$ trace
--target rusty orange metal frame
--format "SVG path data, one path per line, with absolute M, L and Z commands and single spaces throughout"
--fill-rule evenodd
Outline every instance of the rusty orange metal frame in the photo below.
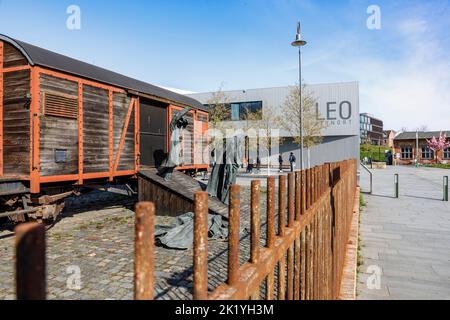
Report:
M 112 181 L 115 176 L 134 176 L 137 172 L 138 166 L 133 170 L 115 172 L 114 168 L 113 131 L 113 93 L 119 93 L 126 94 L 126 91 L 115 87 L 99 83 L 63 73 L 39 67 L 21 66 L 23 67 L 8 68 L 8 72 L 31 69 L 31 85 L 30 89 L 32 98 L 30 114 L 30 142 L 31 146 L 30 151 L 31 158 L 30 163 L 30 189 L 31 193 L 40 193 L 40 183 L 47 183 L 69 181 L 76 181 L 80 185 L 84 183 L 84 180 L 107 178 Z M 52 176 L 40 177 L 39 138 L 40 91 L 39 78 L 40 74 L 43 74 L 78 83 L 78 140 L 79 144 L 78 149 L 78 164 L 79 170 L 78 174 L 70 175 Z M 109 164 L 109 171 L 101 173 L 84 173 L 83 163 L 84 159 L 83 148 L 83 86 L 85 85 L 100 88 L 108 91 L 109 95 L 109 152 L 110 159 Z
M 32 68 L 28 65 L 23 65 L 25 66 L 20 66 L 7 68 L 3 69 L 4 74 L 5 73 L 21 71 L 25 70 L 29 70 Z
M 113 124 L 113 93 L 110 89 L 108 94 L 109 98 L 109 180 L 113 182 L 113 172 L 114 144 L 114 136 L 113 129 L 114 131 Z
M 84 147 L 83 130 L 84 126 L 83 117 L 83 86 L 79 81 L 78 86 L 78 168 L 79 168 L 78 172 L 79 176 L 78 180 L 78 184 L 82 185 L 83 183 L 83 179 L 82 177 L 84 169 L 84 150 L 83 145 Z
M 132 112 L 135 107 L 136 102 L 135 98 L 132 98 L 129 104 L 128 109 L 125 120 L 124 126 L 122 130 L 121 138 L 117 152 L 113 170 L 113 174 L 114 173 L 116 172 L 120 162 L 121 154 L 125 140 L 128 129 L 129 124 Z
M 39 193 L 40 191 L 40 130 L 39 124 L 40 104 L 40 86 L 39 77 L 40 67 L 33 67 L 31 70 L 31 80 L 30 89 L 31 95 L 30 118 L 30 141 L 31 145 L 30 150 L 30 193 Z
M 3 176 L 3 59 L 4 45 L 2 41 L 0 41 L 0 176 Z
M 80 175 L 76 174 L 71 175 L 48 176 L 45 176 L 40 178 L 40 182 L 43 183 L 49 183 L 58 182 L 71 181 L 76 182 L 80 179 Z M 109 171 L 104 173 L 86 173 L 82 175 L 81 174 L 81 179 L 85 180 L 96 179 L 106 179 L 110 177 Z M 114 174 L 115 177 L 124 176 L 133 176 L 137 173 L 133 170 L 128 170 L 130 171 L 119 171 Z
M 85 180 L 91 179 L 108 178 L 111 180 L 116 176 L 133 176 L 137 173 L 140 163 L 140 137 L 139 116 L 140 102 L 138 97 L 133 97 L 134 103 L 128 113 L 126 128 L 122 133 L 121 144 L 114 164 L 113 119 L 113 94 L 116 93 L 128 94 L 125 90 L 109 85 L 100 83 L 53 70 L 29 65 L 7 68 L 0 64 L 0 82 L 2 85 L 3 74 L 7 72 L 13 72 L 25 70 L 30 70 L 30 91 L 31 95 L 30 118 L 30 175 L 22 178 L 30 181 L 30 189 L 31 193 L 40 193 L 40 183 L 45 183 L 69 181 L 76 181 L 79 185 L 83 184 Z M 40 177 L 40 128 L 39 117 L 41 113 L 40 100 L 40 83 L 39 79 L 41 74 L 47 75 L 74 82 L 78 84 L 78 164 L 79 170 L 78 174 L 70 175 L 52 176 Z M 85 174 L 83 166 L 84 157 L 83 150 L 83 85 L 87 85 L 109 91 L 109 154 L 110 158 L 109 167 L 109 172 Z M 134 170 L 124 171 L 117 171 L 121 153 L 123 146 L 131 115 L 130 111 L 134 108 L 135 132 L 135 166 Z M 3 173 L 2 148 L 2 125 L 0 127 L 0 177 Z M 181 110 L 183 108 L 169 104 L 167 124 L 169 126 L 173 112 L 173 110 Z M 195 165 L 177 168 L 183 170 L 207 169 L 208 165 Z M 196 110 L 191 111 L 195 118 L 197 112 L 207 115 L 209 114 Z M 167 138 L 167 148 L 169 151 L 170 145 L 170 136 L 168 133 Z M 3 93 L 2 86 L 0 86 L 0 98 Z M 0 111 L 0 124 L 2 124 L 2 113 Z M 0 110 L 1 111 L 3 99 L 0 99 Z M 0 58 L 2 57 L 3 50 L 0 50 Z
M 140 117 L 139 119 L 140 111 L 140 98 L 138 97 L 136 101 L 135 110 L 135 168 L 136 172 L 138 171 L 140 163 Z

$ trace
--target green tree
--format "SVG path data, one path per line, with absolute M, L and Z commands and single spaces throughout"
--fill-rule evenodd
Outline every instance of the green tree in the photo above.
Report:
M 323 138 L 322 133 L 327 126 L 325 121 L 317 120 L 321 117 L 317 113 L 317 100 L 311 92 L 306 90 L 306 85 L 302 85 L 301 96 L 299 86 L 293 86 L 281 107 L 281 114 L 279 118 L 279 123 L 282 129 L 286 130 L 294 139 L 294 143 L 301 147 L 301 127 L 300 96 L 302 100 L 303 118 L 303 125 L 304 147 L 309 152 L 310 148 L 322 142 Z

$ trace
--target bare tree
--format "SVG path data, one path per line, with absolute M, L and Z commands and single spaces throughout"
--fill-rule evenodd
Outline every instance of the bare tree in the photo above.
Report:
M 222 85 L 218 91 L 213 93 L 211 98 L 207 102 L 210 108 L 209 113 L 209 120 L 210 126 L 214 129 L 220 130 L 224 129 L 224 122 L 230 118 L 230 110 L 228 107 L 229 103 L 229 99 L 227 95 L 223 92 Z
M 321 121 L 316 109 L 317 100 L 312 93 L 305 90 L 306 86 L 307 85 L 303 85 L 302 90 L 303 127 L 304 146 L 309 153 L 310 148 L 322 142 L 323 139 L 322 132 L 327 126 L 325 121 Z M 301 123 L 300 100 L 300 90 L 298 86 L 292 87 L 290 92 L 281 108 L 281 115 L 279 119 L 280 126 L 294 137 L 294 143 L 301 147 Z
M 282 143 L 282 139 L 279 134 L 276 134 L 277 130 L 279 131 L 278 123 L 280 122 L 279 117 L 268 108 L 265 113 L 261 110 L 247 114 L 248 123 L 246 127 L 248 133 L 252 131 L 257 135 L 254 137 L 249 137 L 251 141 L 253 139 L 254 143 L 250 143 L 250 149 L 253 146 L 254 149 L 258 148 L 267 154 L 268 163 L 267 164 L 267 173 L 270 177 L 271 158 L 272 154 L 271 155 L 272 148 L 277 142 L 280 144 Z
M 422 126 L 418 127 L 416 131 L 423 132 L 429 131 L 428 130 L 428 126 L 426 125 L 420 125 Z

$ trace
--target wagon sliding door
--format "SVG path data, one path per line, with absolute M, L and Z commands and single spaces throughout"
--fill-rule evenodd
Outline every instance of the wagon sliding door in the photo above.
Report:
M 140 131 L 140 164 L 144 166 L 159 166 L 165 158 L 167 154 L 167 105 L 154 101 L 143 99 L 140 100 L 140 123 L 139 127 Z
M 40 137 L 40 170 L 43 177 L 67 175 L 78 173 L 78 85 L 75 81 L 70 81 L 41 73 L 40 78 L 41 100 Z
M 110 121 L 109 116 L 109 91 L 99 88 L 87 85 L 83 85 L 83 171 L 85 174 L 94 173 L 108 173 L 110 169 L 109 127 Z

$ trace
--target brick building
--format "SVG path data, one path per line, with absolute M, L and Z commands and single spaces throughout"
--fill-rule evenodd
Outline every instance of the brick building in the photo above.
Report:
M 444 150 L 440 150 L 437 154 L 437 159 L 435 152 L 427 147 L 427 140 L 430 140 L 434 137 L 439 137 L 441 132 L 419 132 L 417 137 L 417 132 L 401 132 L 394 139 L 394 153 L 400 155 L 400 159 L 397 160 L 397 163 L 402 165 L 415 164 L 417 157 L 420 164 L 432 164 L 437 162 L 450 163 L 450 148 Z M 446 131 L 446 135 L 450 137 L 450 131 Z M 418 145 L 418 151 L 417 148 L 417 143 Z
M 394 146 L 394 140 L 396 133 L 395 131 L 391 130 L 385 130 L 383 133 L 383 146 L 390 147 L 388 148 L 393 148 Z

